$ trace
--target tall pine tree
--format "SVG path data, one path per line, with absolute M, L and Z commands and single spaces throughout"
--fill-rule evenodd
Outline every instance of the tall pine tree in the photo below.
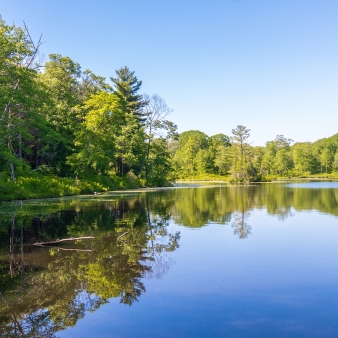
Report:
M 147 102 L 143 100 L 143 96 L 138 93 L 143 81 L 139 81 L 135 75 L 135 71 L 130 71 L 128 67 L 123 67 L 116 71 L 117 78 L 110 77 L 115 86 L 114 91 L 120 99 L 128 113 L 132 113 L 137 119 L 140 125 L 143 125 L 146 120 L 146 118 L 143 112 L 143 108 L 147 105 Z

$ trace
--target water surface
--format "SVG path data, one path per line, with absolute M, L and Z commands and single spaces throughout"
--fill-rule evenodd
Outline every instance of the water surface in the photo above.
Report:
M 334 183 L 308 182 L 297 184 L 263 184 L 247 186 L 203 185 L 187 186 L 162 191 L 92 196 L 49 200 L 3 203 L 0 209 L 0 337 L 136 337 L 143 335 L 154 337 L 332 337 L 338 336 L 338 244 L 338 191 Z M 55 243 L 50 242 L 69 238 L 79 239 Z M 40 247 L 35 243 L 46 243 Z

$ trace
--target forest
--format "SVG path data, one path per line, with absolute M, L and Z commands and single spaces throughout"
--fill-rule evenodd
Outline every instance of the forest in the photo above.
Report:
M 281 135 L 277 135 L 275 139 L 267 142 L 264 147 L 251 145 L 249 139 L 251 130 L 239 124 L 232 132 L 231 136 L 220 134 L 209 137 L 201 131 L 187 131 L 180 134 L 178 140 L 171 145 L 174 149 L 172 153 L 173 166 L 177 177 L 181 179 L 210 177 L 219 178 L 224 177 L 234 182 L 263 181 L 269 181 L 281 178 L 311 177 L 326 178 L 338 178 L 338 134 L 313 142 L 296 142 Z
M 83 71 L 80 64 L 68 57 L 57 54 L 50 54 L 45 62 L 41 56 L 40 48 L 43 43 L 42 38 L 35 42 L 30 35 L 28 28 L 9 25 L 1 18 L 0 23 L 0 200 L 52 197 L 147 186 L 166 186 L 179 179 L 218 179 L 235 182 L 270 181 L 278 178 L 301 177 L 338 177 L 338 134 L 315 142 L 296 142 L 281 135 L 266 143 L 265 147 L 251 146 L 249 127 L 239 125 L 232 130 L 232 135 L 218 134 L 209 136 L 202 132 L 193 130 L 178 133 L 177 124 L 167 119 L 172 111 L 161 96 L 141 94 L 142 82 L 129 67 L 121 67 L 110 77 L 109 81 L 87 69 Z

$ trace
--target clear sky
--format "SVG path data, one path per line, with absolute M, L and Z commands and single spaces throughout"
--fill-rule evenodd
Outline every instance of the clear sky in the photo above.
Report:
M 160 94 L 174 111 L 169 118 L 179 126 L 179 132 L 196 128 L 210 135 L 220 133 L 231 134 L 231 129 L 240 123 L 251 129 L 251 140 L 254 145 L 262 145 L 280 133 L 297 141 L 312 141 L 338 133 L 338 0 L 179 0 L 67 0 L 24 0 L 0 0 L 0 13 L 8 24 L 13 22 L 20 26 L 25 21 L 35 39 L 42 33 L 46 42 L 42 49 L 43 54 L 58 53 L 70 57 L 81 64 L 83 70 L 89 69 L 108 78 L 115 75 L 115 69 L 127 65 L 143 83 L 142 92 Z

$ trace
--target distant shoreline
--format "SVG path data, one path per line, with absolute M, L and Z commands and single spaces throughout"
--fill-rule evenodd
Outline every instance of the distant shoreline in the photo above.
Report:
M 221 183 L 225 185 L 234 186 L 244 185 L 246 184 L 234 183 L 224 180 L 213 180 L 184 179 L 173 182 L 173 186 L 151 187 L 125 188 L 116 190 L 112 190 L 86 193 L 82 194 L 72 194 L 61 196 L 54 196 L 30 198 L 20 198 L 6 199 L 0 200 L 0 202 L 30 201 L 37 200 L 42 200 L 55 199 L 77 197 L 82 197 L 103 196 L 109 194 L 114 194 L 119 195 L 131 193 L 137 193 L 170 190 L 181 187 L 176 184 L 193 183 Z M 285 182 L 298 181 L 337 181 L 338 178 L 320 178 L 316 177 L 302 178 L 296 177 L 294 178 L 289 178 L 273 180 L 269 182 L 249 182 L 248 186 L 249 185 L 256 184 L 269 184 Z
M 250 181 L 250 183 L 273 183 L 289 181 L 313 180 L 314 181 L 322 180 L 327 181 L 337 181 L 338 179 L 338 178 L 332 177 L 325 177 L 327 178 L 319 177 L 293 177 L 291 178 L 279 178 L 275 180 L 267 181 L 256 182 L 254 181 Z M 181 180 L 177 180 L 176 183 L 180 183 L 201 182 L 211 182 L 216 183 L 233 184 L 237 184 L 235 183 L 231 183 L 230 181 L 222 180 L 214 180 L 200 179 L 202 180 L 196 179 L 183 179 Z

